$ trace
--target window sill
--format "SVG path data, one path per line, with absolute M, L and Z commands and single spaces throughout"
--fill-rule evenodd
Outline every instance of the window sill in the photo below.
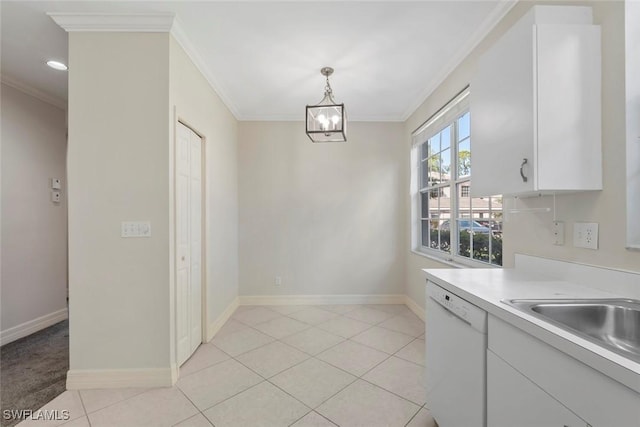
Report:
M 459 260 L 459 256 L 457 259 L 449 259 L 434 255 L 423 252 L 414 249 L 410 249 L 413 254 L 421 256 L 436 262 L 456 268 L 493 268 L 491 269 L 499 268 L 503 268 L 500 266 L 494 265 L 468 260 Z

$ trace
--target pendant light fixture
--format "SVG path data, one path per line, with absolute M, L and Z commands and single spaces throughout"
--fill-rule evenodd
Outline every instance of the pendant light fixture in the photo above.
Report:
M 332 90 L 329 81 L 329 77 L 335 71 L 330 67 L 324 67 L 320 70 L 322 75 L 326 77 L 326 83 L 324 97 L 317 105 L 310 106 L 306 105 L 306 132 L 312 142 L 346 142 L 346 112 L 343 104 L 337 104 L 333 98 Z

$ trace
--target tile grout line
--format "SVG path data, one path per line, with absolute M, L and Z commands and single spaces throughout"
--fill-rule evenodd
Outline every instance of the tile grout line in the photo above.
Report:
M 310 411 L 304 414 L 304 415 L 297 419 L 292 422 L 293 423 L 288 424 L 288 427 L 290 427 L 294 425 L 296 423 L 301 420 L 308 415 L 314 411 L 312 408 Z
M 186 378 L 202 371 L 209 368 L 224 362 L 232 358 L 232 357 L 221 349 L 220 349 L 212 344 L 207 343 L 206 345 L 211 345 L 215 347 L 216 349 L 225 354 L 228 358 L 224 360 L 216 362 L 196 370 L 190 373 L 184 375 L 180 374 L 179 377 L 178 381 L 181 379 Z
M 424 366 L 413 363 L 415 362 L 407 361 L 394 355 L 404 348 L 409 345 L 412 341 L 411 342 L 402 347 L 395 353 L 390 355 L 385 359 L 364 373 L 358 378 L 372 385 L 388 392 L 396 396 L 422 408 L 426 403 L 420 405 L 402 396 L 398 395 L 398 394 L 368 380 L 363 377 L 376 368 L 385 362 L 393 357 L 397 357 L 400 359 L 424 369 Z
M 253 329 L 258 332 L 272 339 L 272 340 L 263 344 L 259 345 L 260 346 L 245 351 L 240 353 L 235 356 L 234 356 L 229 353 L 224 351 L 224 350 L 213 343 L 213 337 L 211 341 L 210 340 L 211 345 L 213 345 L 217 348 L 222 351 L 226 354 L 229 355 L 230 358 L 234 358 L 254 350 L 256 350 L 274 342 L 276 339 L 268 335 L 254 329 L 249 326 L 249 328 Z M 232 335 L 233 333 L 229 334 Z
M 423 368 L 427 368 L 423 365 L 421 365 L 397 355 L 397 354 L 405 348 L 412 344 L 414 342 L 420 339 L 416 338 L 401 348 L 392 355 L 403 360 L 419 366 Z
M 90 412 L 87 411 L 80 393 L 81 390 L 78 391 L 82 400 L 83 406 L 85 410 L 85 414 L 90 423 L 89 415 L 94 414 L 101 411 L 116 405 L 134 398 L 141 395 L 165 387 L 154 387 L 150 388 L 144 388 L 140 392 L 128 397 L 109 404 L 101 408 L 94 410 Z M 119 390 L 124 388 L 116 388 L 113 390 Z M 132 387 L 124 387 L 125 390 Z M 111 390 L 109 389 L 98 389 L 101 390 Z M 133 387 L 136 388 L 138 387 Z
M 265 381 L 269 381 L 270 383 L 269 379 L 274 377 L 307 361 L 314 356 L 310 356 L 303 360 L 290 366 L 290 367 L 284 369 L 269 377 L 265 377 L 261 374 L 250 367 L 246 365 L 241 361 L 234 358 L 235 361 L 253 372 L 259 376 Z M 307 355 L 309 354 L 305 353 L 303 354 Z
M 367 344 L 356 341 L 351 339 L 352 338 L 361 334 L 358 334 L 346 340 L 352 341 L 354 343 L 362 345 L 368 347 L 368 348 L 376 350 L 386 354 L 391 355 L 389 356 L 395 355 L 395 351 L 394 353 L 389 353 L 387 352 L 371 346 Z M 408 345 L 407 343 L 405 346 L 401 347 L 398 351 Z M 367 331 L 363 331 L 362 333 L 366 332 Z M 411 343 L 413 341 L 412 339 Z
M 267 382 L 268 381 L 261 378 L 261 381 L 226 398 L 212 405 L 205 408 L 206 409 L 200 410 L 196 405 L 196 410 L 197 408 L 201 414 L 208 420 L 209 420 L 204 413 L 204 412 L 209 410 L 235 397 L 265 382 Z M 184 421 L 183 419 L 181 422 Z
M 193 406 L 198 412 L 200 414 L 211 424 L 214 425 L 210 421 L 199 408 L 180 387 L 176 386 L 175 387 L 176 389 L 180 391 L 180 392 Z M 174 426 L 191 418 L 197 415 L 197 413 L 195 414 L 190 416 L 184 419 L 179 421 L 175 424 L 172 426 Z
M 387 321 L 383 321 L 382 323 L 377 325 L 379 327 L 390 331 L 395 332 L 401 333 L 405 335 L 411 336 L 415 339 L 416 339 L 423 334 L 425 333 L 423 332 L 418 335 L 414 336 L 410 334 L 403 332 L 398 331 L 384 326 L 380 326 L 383 325 L 381 324 Z M 403 316 L 401 315 L 397 316 L 393 317 L 395 318 L 396 317 Z M 394 319 L 392 318 L 390 319 L 386 319 L 389 320 Z
M 289 425 L 288 427 L 291 427 L 298 422 L 304 418 L 308 415 L 312 413 L 314 413 L 328 421 L 330 423 L 336 426 L 336 427 L 340 427 L 339 425 L 323 415 L 313 409 L 310 411 L 302 417 L 301 417 L 290 424 Z
M 83 399 L 80 390 L 77 390 L 78 396 L 80 400 L 84 412 L 84 416 L 85 416 L 90 427 L 91 427 L 91 422 L 89 418 L 89 414 L 87 410 Z
M 419 414 L 423 407 L 421 407 L 423 406 L 419 407 L 417 411 L 409 420 L 405 425 L 405 427 L 406 427 L 410 424 L 413 419 L 417 417 L 418 413 Z
M 363 381 L 373 386 L 381 389 L 396 396 L 397 397 L 406 401 L 418 407 L 419 409 L 423 407 L 424 404 L 422 404 L 416 403 L 404 397 L 399 395 L 396 393 L 370 381 L 364 378 L 359 378 Z

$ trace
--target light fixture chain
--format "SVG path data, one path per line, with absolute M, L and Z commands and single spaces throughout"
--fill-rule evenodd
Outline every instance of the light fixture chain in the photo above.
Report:
M 327 74 L 326 78 L 325 95 L 325 96 L 333 94 L 332 93 L 332 89 L 329 82 L 329 77 Z

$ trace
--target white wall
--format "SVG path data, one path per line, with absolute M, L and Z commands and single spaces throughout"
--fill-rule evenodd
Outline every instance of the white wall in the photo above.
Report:
M 169 185 L 170 145 L 169 122 L 169 33 L 130 33 L 70 32 L 69 37 L 69 130 L 68 157 L 69 207 L 70 359 L 69 378 L 75 387 L 82 375 L 124 369 L 159 369 L 162 376 L 169 373 L 171 357 L 170 344 L 170 248 L 169 224 L 170 202 Z M 148 238 L 121 238 L 121 221 L 151 221 L 152 236 Z M 158 382 L 169 385 L 170 376 Z
M 238 183 L 237 138 L 237 122 L 233 116 L 189 58 L 175 39 L 171 38 L 170 51 L 170 85 L 171 131 L 173 136 L 175 122 L 173 114 L 174 108 L 178 118 L 198 132 L 205 138 L 206 162 L 206 258 L 207 314 L 208 324 L 214 322 L 235 299 L 238 294 Z
M 23 333 L 36 332 L 28 326 L 39 328 L 48 326 L 46 319 L 34 320 L 46 316 L 54 322 L 66 317 L 67 276 L 67 205 L 65 160 L 66 156 L 66 122 L 65 111 L 26 94 L 2 83 L 1 92 L 1 114 L 2 231 L 1 322 L 3 343 L 12 338 L 17 340 Z M 61 178 L 63 183 L 61 203 L 56 204 L 51 201 L 50 178 Z
M 404 294 L 404 263 L 406 243 L 403 237 L 404 215 L 405 169 L 403 127 L 402 123 L 349 123 L 348 143 L 312 143 L 305 134 L 304 122 L 239 122 L 240 278 L 240 295 L 347 295 Z M 274 286 L 275 276 L 282 276 L 282 286 Z
M 625 143 L 624 40 L 624 2 L 584 2 L 594 7 L 594 22 L 602 26 L 602 128 L 604 189 L 599 192 L 557 196 L 557 218 L 565 221 L 566 241 L 565 246 L 554 246 L 551 228 L 552 214 L 524 214 L 507 216 L 504 226 L 504 263 L 506 267 L 513 266 L 515 252 L 635 271 L 640 271 L 640 252 L 633 252 L 625 249 Z M 475 70 L 477 58 L 485 50 L 536 2 L 523 2 L 516 5 L 496 28 L 489 35 L 410 117 L 405 124 L 405 158 L 409 159 L 410 133 L 458 92 L 469 83 Z M 407 294 L 415 301 L 424 307 L 424 293 L 425 279 L 421 269 L 443 267 L 443 265 L 409 252 L 407 260 Z M 599 222 L 600 226 L 600 249 L 596 251 L 572 247 L 572 232 L 575 221 Z M 524 200 L 521 206 L 552 206 L 552 199 L 548 198 Z M 408 195 L 405 201 L 406 217 L 410 216 L 410 201 Z M 408 236 L 410 232 L 408 223 L 405 232 Z

